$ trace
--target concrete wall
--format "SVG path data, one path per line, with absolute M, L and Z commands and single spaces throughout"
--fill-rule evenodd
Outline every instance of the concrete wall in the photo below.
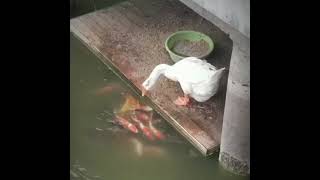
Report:
M 234 45 L 233 48 L 230 65 L 228 80 L 227 92 L 225 105 L 221 138 L 220 153 L 219 160 L 223 167 L 237 174 L 246 175 L 250 174 L 250 57 L 245 53 L 236 45 Z
M 239 31 L 247 37 L 250 38 L 250 0 L 192 0 L 193 2 L 198 4 L 198 5 L 212 13 L 219 18 Z
M 246 175 L 250 174 L 250 0 L 179 0 L 199 14 L 217 26 L 223 31 L 229 35 L 233 42 L 232 54 L 230 64 L 228 80 L 228 84 L 226 98 L 224 114 L 222 131 L 219 160 L 221 165 L 232 172 L 237 174 Z

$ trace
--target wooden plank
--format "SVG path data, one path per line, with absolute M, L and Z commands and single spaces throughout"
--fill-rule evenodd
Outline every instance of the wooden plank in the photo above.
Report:
M 206 59 L 218 68 L 225 67 L 228 69 L 231 55 L 232 45 L 231 39 L 224 33 L 215 26 L 178 1 L 162 0 L 131 0 L 106 9 L 101 10 L 75 18 L 70 20 L 70 31 L 78 38 L 122 79 L 126 81 L 137 93 L 140 93 L 142 83 L 149 75 L 155 66 L 162 63 L 173 64 L 169 56 L 164 47 L 164 42 L 169 35 L 179 30 L 193 30 L 202 32 L 210 36 L 215 42 L 216 47 L 211 57 Z M 169 80 L 163 77 L 159 80 L 154 91 L 144 98 L 159 113 L 183 135 L 197 148 L 205 155 L 209 155 L 218 149 L 220 142 L 221 130 L 226 88 L 227 80 L 227 72 L 221 80 L 220 92 L 205 103 L 194 102 L 190 108 L 176 106 L 173 102 L 182 92 L 178 83 Z

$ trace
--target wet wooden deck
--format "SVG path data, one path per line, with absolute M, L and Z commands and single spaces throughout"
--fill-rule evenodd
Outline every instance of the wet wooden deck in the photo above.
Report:
M 179 30 L 193 30 L 202 32 L 210 36 L 214 41 L 216 46 L 211 56 L 207 60 L 218 68 L 225 66 L 228 70 L 231 55 L 232 43 L 231 39 L 218 28 L 194 12 L 179 1 L 161 0 L 130 0 L 111 7 L 75 18 L 70 20 L 70 31 L 78 38 L 112 70 L 121 78 L 127 82 L 136 92 L 140 93 L 141 85 L 143 81 L 147 78 L 155 66 L 161 63 L 173 64 L 164 47 L 164 43 L 166 39 L 170 34 Z M 205 103 L 196 103 L 195 101 L 191 107 L 179 107 L 172 103 L 182 92 L 179 84 L 162 77 L 157 84 L 155 90 L 144 99 L 188 140 L 200 151 L 205 155 L 213 154 L 219 148 L 222 125 L 222 121 L 226 89 L 228 71 L 227 70 L 221 81 L 221 86 L 218 94 Z

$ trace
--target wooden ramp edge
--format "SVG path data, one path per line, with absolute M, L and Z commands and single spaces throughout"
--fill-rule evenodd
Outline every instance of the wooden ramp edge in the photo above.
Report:
M 215 49 L 211 57 L 206 59 L 218 68 L 225 67 L 228 69 L 231 54 L 232 42 L 228 36 L 215 26 L 178 1 L 162 0 L 133 0 L 121 3 L 115 6 L 84 15 L 70 20 L 70 32 L 81 41 L 96 55 L 118 76 L 123 80 L 137 93 L 141 94 L 141 84 L 149 75 L 155 66 L 162 63 L 169 64 L 173 64 L 164 47 L 164 42 L 169 35 L 179 30 L 193 30 L 202 32 L 210 36 L 215 42 Z M 227 78 L 227 72 L 222 79 L 219 93 L 206 102 L 202 103 L 193 102 L 192 107 L 180 107 L 173 104 L 173 100 L 182 95 L 181 89 L 178 83 L 169 80 L 163 77 L 161 77 L 156 86 L 155 90 L 144 98 L 157 112 L 190 142 L 204 155 L 210 155 L 219 149 L 220 142 Z

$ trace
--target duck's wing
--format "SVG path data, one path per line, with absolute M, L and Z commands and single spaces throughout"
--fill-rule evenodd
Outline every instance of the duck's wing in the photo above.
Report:
M 221 78 L 223 72 L 225 68 L 222 68 L 218 70 L 213 74 L 212 73 L 211 77 L 204 81 L 197 83 L 193 83 L 192 86 L 192 90 L 193 94 L 197 95 L 198 96 L 211 96 L 215 94 L 218 90 L 219 86 L 219 81 Z
M 193 94 L 193 84 L 186 81 L 179 81 L 182 91 L 183 89 L 184 94 L 189 94 L 187 95 Z
M 196 58 L 190 57 L 188 57 L 178 62 L 173 66 L 175 74 L 177 74 L 177 75 L 179 82 L 184 81 L 189 83 L 194 84 L 200 83 L 209 79 L 216 70 L 216 68 L 212 65 L 202 60 Z

